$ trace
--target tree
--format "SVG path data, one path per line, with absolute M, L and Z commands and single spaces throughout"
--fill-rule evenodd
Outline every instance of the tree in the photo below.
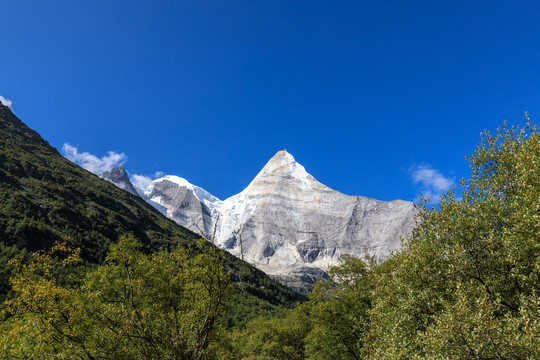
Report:
M 371 330 L 367 341 L 370 345 L 369 353 L 372 358 L 385 359 L 431 358 L 438 359 L 467 359 L 538 358 L 540 354 L 540 311 L 540 135 L 536 127 L 528 120 L 524 128 L 515 127 L 498 129 L 496 134 L 484 133 L 476 150 L 469 158 L 472 176 L 461 181 L 462 193 L 458 198 L 454 189 L 442 197 L 439 208 L 425 208 L 419 215 L 418 229 L 403 245 L 403 249 L 379 269 L 373 296 L 374 307 L 371 313 Z
M 333 359 L 360 359 L 362 355 L 364 334 L 369 327 L 370 292 L 371 292 L 370 268 L 375 263 L 345 255 L 340 266 L 332 267 L 329 271 L 329 282 L 318 282 L 308 302 L 299 305 L 294 309 L 285 311 L 276 317 L 266 318 L 262 317 L 248 323 L 245 330 L 234 332 L 229 341 L 232 345 L 229 358 L 234 359 L 310 359 L 314 360 Z
M 12 280 L 13 289 L 20 295 L 9 304 L 13 316 L 3 325 L 5 331 L 0 337 L 0 353 L 8 358 L 41 359 L 204 359 L 224 306 L 232 291 L 228 273 L 225 269 L 222 256 L 216 249 L 205 251 L 202 245 L 194 251 L 181 248 L 171 251 L 163 251 L 149 255 L 142 252 L 140 244 L 131 236 L 126 236 L 112 246 L 105 263 L 81 276 L 75 269 L 80 262 L 78 252 L 59 244 L 50 251 L 36 253 L 28 264 L 16 263 L 21 273 Z
M 233 333 L 230 340 L 233 344 L 232 354 L 234 359 L 271 360 L 279 359 L 286 360 L 299 360 L 305 358 L 305 338 L 312 328 L 312 324 L 309 318 L 301 306 L 297 308 L 284 311 L 284 313 L 270 318 L 261 317 L 248 323 L 245 330 Z
M 313 325 L 313 329 L 306 337 L 306 348 L 307 358 L 315 360 L 332 359 L 361 359 L 364 345 L 365 333 L 370 328 L 369 311 L 371 307 L 371 300 L 370 296 L 372 289 L 371 273 L 375 263 L 366 258 L 366 260 L 346 255 L 341 258 L 341 265 L 330 268 L 328 282 L 318 282 L 310 297 L 310 301 L 304 306 Z

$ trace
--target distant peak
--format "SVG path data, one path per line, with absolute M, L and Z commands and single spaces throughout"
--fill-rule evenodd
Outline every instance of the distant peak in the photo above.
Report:
M 116 167 L 115 167 L 110 170 L 112 174 L 113 173 L 122 174 L 122 175 L 125 174 L 127 175 L 127 172 L 123 166 L 118 166 Z
M 199 200 L 204 202 L 208 204 L 214 202 L 219 201 L 219 199 L 208 192 L 204 189 L 200 187 L 194 185 L 185 179 L 181 177 L 173 175 L 166 175 L 162 177 L 153 181 L 153 183 L 158 183 L 166 181 L 173 183 L 181 187 L 187 188 L 192 191 Z
M 183 178 L 175 175 L 165 175 L 160 178 L 154 180 L 155 183 L 159 182 L 168 181 L 176 184 L 183 187 L 189 188 L 193 188 L 194 185 L 190 183 L 190 182 Z
M 101 177 L 114 177 L 118 178 L 119 177 L 123 177 L 128 178 L 128 176 L 127 172 L 123 166 L 116 166 L 118 167 L 114 167 L 109 170 L 105 171 L 98 175 Z
M 121 166 L 117 166 L 119 167 L 115 167 L 108 171 L 105 171 L 98 176 L 114 184 L 118 187 L 123 189 L 135 195 L 138 195 L 133 185 L 130 180 L 126 170 Z
M 293 156 L 285 150 L 281 150 L 276 153 L 267 163 L 255 178 L 253 182 L 265 181 L 263 182 L 269 181 L 273 182 L 278 181 L 292 181 L 303 188 L 311 188 L 311 186 L 316 180 L 306 172 L 305 168 L 295 160 Z
M 293 156 L 284 149 L 277 152 L 269 161 L 267 165 L 271 163 L 275 163 L 277 162 L 283 164 L 283 165 L 288 164 L 293 164 L 297 163 Z

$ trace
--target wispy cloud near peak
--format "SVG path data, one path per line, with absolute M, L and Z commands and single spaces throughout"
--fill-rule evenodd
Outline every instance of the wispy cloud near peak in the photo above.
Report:
M 423 164 L 421 165 L 414 165 L 409 170 L 414 183 L 420 185 L 420 193 L 423 198 L 429 197 L 431 203 L 438 203 L 442 194 L 455 185 L 455 181 L 454 178 L 446 177 L 438 170 L 427 164 Z
M 12 105 L 12 101 L 0 95 L 0 101 L 3 105 L 9 107 L 10 109 Z
M 78 165 L 91 172 L 98 175 L 105 171 L 109 171 L 114 167 L 122 165 L 127 160 L 127 156 L 123 153 L 118 153 L 110 151 L 104 156 L 100 158 L 87 152 L 80 153 L 77 147 L 73 146 L 66 142 L 61 149 L 65 157 Z
M 134 186 L 144 192 L 145 189 L 151 184 L 153 180 L 151 177 L 143 175 L 135 174 L 133 174 L 130 178 L 130 179 Z

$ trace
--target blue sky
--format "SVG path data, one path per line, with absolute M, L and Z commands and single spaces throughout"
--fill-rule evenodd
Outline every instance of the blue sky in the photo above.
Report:
M 469 172 L 464 156 L 473 152 L 482 129 L 493 130 L 505 120 L 512 124 L 523 124 L 523 112 L 529 111 L 534 122 L 540 114 L 540 3 L 519 1 L 126 1 L 0 0 L 1 18 L 0 95 L 12 102 L 12 110 L 60 151 L 67 142 L 79 153 L 94 154 L 104 167 L 122 160 L 129 173 L 152 176 L 157 172 L 182 176 L 223 199 L 242 190 L 275 152 L 285 148 L 319 181 L 346 194 L 367 196 L 384 200 L 398 199 L 413 200 L 422 192 L 436 194 Z

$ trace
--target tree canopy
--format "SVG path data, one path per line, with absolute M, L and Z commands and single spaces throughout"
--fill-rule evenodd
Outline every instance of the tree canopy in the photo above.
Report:
M 172 251 L 163 251 L 148 255 L 141 251 L 141 245 L 131 236 L 127 236 L 111 247 L 105 263 L 82 275 L 77 267 L 80 262 L 79 253 L 59 243 L 49 251 L 41 251 L 33 254 L 29 262 L 14 262 L 20 271 L 12 280 L 13 289 L 20 295 L 8 305 L 13 316 L 4 323 L 0 338 L 0 353 L 4 358 L 47 359 L 202 359 L 207 357 L 207 349 L 216 331 L 218 320 L 232 292 L 229 275 L 224 266 L 225 262 L 219 251 L 194 253 L 182 248 Z
M 536 358 L 540 357 L 540 311 L 540 136 L 536 127 L 528 120 L 526 127 L 503 127 L 494 134 L 484 132 L 475 152 L 468 159 L 471 169 L 471 177 L 461 181 L 462 192 L 458 197 L 453 189 L 442 198 L 439 208 L 425 208 L 419 216 L 419 227 L 398 253 L 386 264 L 380 268 L 373 295 L 372 324 L 369 340 L 370 347 L 369 356 L 374 358 L 401 359 L 416 358 L 459 359 Z

